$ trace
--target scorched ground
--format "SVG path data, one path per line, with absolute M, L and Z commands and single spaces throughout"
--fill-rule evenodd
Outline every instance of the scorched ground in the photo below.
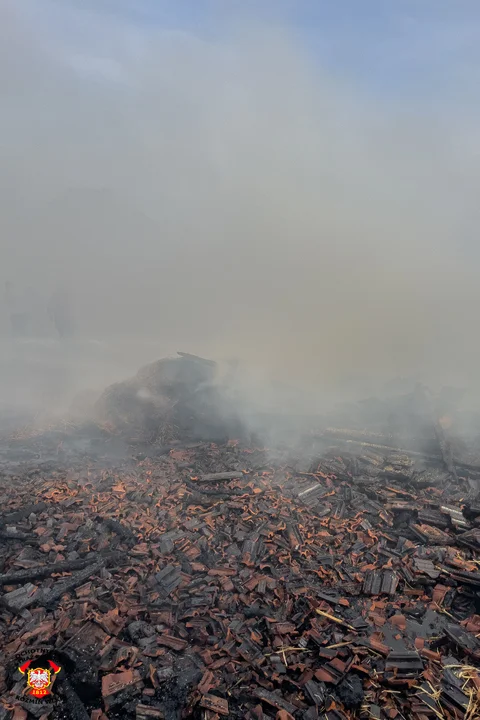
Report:
M 233 440 L 224 444 L 176 442 L 147 455 L 119 452 L 118 439 L 101 429 L 85 434 L 69 428 L 8 440 L 1 447 L 1 599 L 0 626 L 2 649 L 0 718 L 59 717 L 98 720 L 167 718 L 329 719 L 479 718 L 480 603 L 478 483 L 474 472 L 458 470 L 456 482 L 442 460 L 364 447 L 347 450 L 332 439 L 309 440 L 294 453 L 278 449 L 275 453 Z M 20 652 L 38 646 L 50 646 L 65 672 L 52 686 L 58 704 L 39 709 L 17 699 L 25 684 L 14 670 Z

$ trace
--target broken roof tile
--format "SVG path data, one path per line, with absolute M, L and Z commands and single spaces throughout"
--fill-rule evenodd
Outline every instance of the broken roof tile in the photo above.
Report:
M 198 443 L 193 447 L 109 469 L 93 464 L 86 474 L 83 457 L 77 473 L 35 475 L 35 485 L 6 487 L 6 507 L 16 513 L 22 504 L 45 503 L 40 512 L 19 516 L 0 550 L 4 593 L 0 615 L 0 629 L 6 658 L 33 644 L 54 641 L 74 663 L 81 685 L 90 688 L 89 710 L 97 702 L 96 720 L 103 720 L 102 712 L 131 720 L 170 717 L 164 702 L 166 688 L 180 699 L 174 712 L 195 712 L 207 720 L 228 716 L 288 720 L 292 717 L 342 719 L 353 713 L 339 689 L 359 682 L 366 699 L 358 717 L 368 709 L 382 717 L 436 715 L 421 687 L 427 680 L 435 690 L 435 711 L 461 714 L 465 696 L 451 667 L 478 663 L 478 627 L 474 598 L 480 584 L 480 574 L 475 563 L 476 537 L 462 522 L 475 523 L 476 514 L 460 512 L 471 487 L 460 478 L 461 490 L 448 482 L 448 474 L 414 469 L 412 458 L 374 456 L 356 457 L 340 448 L 300 459 L 300 474 L 261 451 L 244 445 Z M 244 468 L 225 482 L 200 483 L 188 479 Z M 477 693 L 480 681 L 474 673 L 466 679 L 468 690 Z M 21 609 L 22 597 L 36 599 Z M 21 539 L 40 538 L 41 546 Z

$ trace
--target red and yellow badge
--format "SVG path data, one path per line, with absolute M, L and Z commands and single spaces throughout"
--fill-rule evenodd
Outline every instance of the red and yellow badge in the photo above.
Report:
M 18 667 L 19 671 L 23 674 L 27 673 L 27 684 L 30 689 L 28 693 L 36 698 L 42 698 L 50 694 L 52 681 L 51 671 L 47 668 L 39 667 L 29 668 L 33 660 L 29 660 Z M 48 660 L 51 670 L 57 675 L 62 668 L 52 661 Z

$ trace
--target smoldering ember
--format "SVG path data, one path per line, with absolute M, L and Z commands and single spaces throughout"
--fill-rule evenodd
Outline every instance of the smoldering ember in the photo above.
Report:
M 285 418 L 274 442 L 242 425 L 215 379 L 215 363 L 185 354 L 144 367 L 135 378 L 108 388 L 94 406 L 95 420 L 12 432 L 1 441 L 1 588 L 0 629 L 2 645 L 0 719 L 69 718 L 76 720 L 219 718 L 298 720 L 473 718 L 480 717 L 480 494 L 480 463 L 475 438 L 465 430 L 474 426 L 458 408 L 459 398 L 452 390 L 433 395 L 420 386 L 386 401 L 372 398 L 299 428 L 297 420 Z M 25 677 L 18 670 L 18 658 L 45 645 L 62 672 L 53 677 L 52 693 L 42 704 L 29 701 Z M 294 424 L 298 437 L 289 443 Z

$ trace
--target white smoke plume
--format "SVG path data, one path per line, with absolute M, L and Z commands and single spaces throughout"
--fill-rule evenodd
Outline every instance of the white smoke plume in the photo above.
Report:
M 455 43 L 446 43 L 451 69 L 432 101 L 370 91 L 346 72 L 336 73 L 311 56 L 283 15 L 264 10 L 230 18 L 224 8 L 222 32 L 212 37 L 155 26 L 133 25 L 114 9 L 128 4 L 4 0 L 0 7 L 0 96 L 0 205 L 2 276 L 20 286 L 34 288 L 42 303 L 60 282 L 69 288 L 75 307 L 78 335 L 120 345 L 115 367 L 128 369 L 178 348 L 212 357 L 238 357 L 248 364 L 262 381 L 273 380 L 301 386 L 317 398 L 344 386 L 365 393 L 376 381 L 408 374 L 433 383 L 462 383 L 476 390 L 480 348 L 476 324 L 480 302 L 477 191 L 480 172 L 474 71 L 462 66 Z M 77 386 L 89 382 L 94 373 L 77 381 Z M 9 324 L 6 311 L 2 319 L 4 334 Z M 96 379 L 107 381 L 107 370 Z

